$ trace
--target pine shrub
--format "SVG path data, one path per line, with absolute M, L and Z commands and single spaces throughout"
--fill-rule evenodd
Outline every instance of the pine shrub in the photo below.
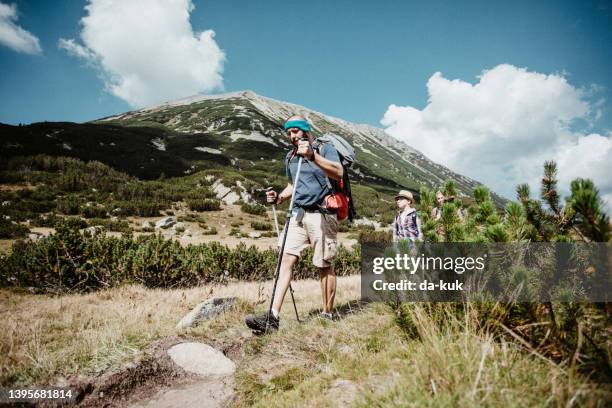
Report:
M 90 291 L 127 283 L 141 283 L 149 287 L 167 288 L 196 286 L 201 284 L 226 281 L 227 277 L 241 280 L 272 279 L 279 250 L 259 250 L 254 246 L 247 247 L 243 242 L 233 249 L 216 242 L 206 244 L 182 246 L 176 241 L 164 239 L 161 235 L 140 236 L 135 239 L 130 236 L 114 237 L 107 236 L 103 233 L 91 236 L 79 233 L 83 220 L 69 219 L 56 224 L 56 233 L 35 242 L 17 240 L 13 246 L 11 253 L 0 260 L 0 287 L 32 287 L 41 292 L 58 293 Z M 361 265 L 359 248 L 349 249 L 340 247 L 335 263 L 337 276 L 359 273 Z M 296 267 L 296 278 L 318 278 L 318 270 L 311 263 L 312 253 L 308 249 Z
M 220 200 L 214 199 L 191 199 L 187 201 L 188 208 L 192 211 L 216 211 L 221 209 L 221 205 Z
M 271 224 L 267 222 L 253 221 L 252 223 L 251 221 L 251 226 L 254 230 L 259 231 L 271 231 L 272 229 L 273 228 Z
M 241 211 L 242 211 L 249 214 L 258 215 L 265 215 L 266 213 L 266 207 L 260 204 L 256 203 L 246 203 L 246 202 L 241 205 Z

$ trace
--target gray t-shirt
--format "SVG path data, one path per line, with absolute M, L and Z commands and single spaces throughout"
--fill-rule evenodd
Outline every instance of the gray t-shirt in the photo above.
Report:
M 322 204 L 325 196 L 331 193 L 331 189 L 325 172 L 318 166 L 314 163 L 306 159 L 303 159 L 297 187 L 294 181 L 297 171 L 299 156 L 293 155 L 293 149 L 286 156 L 285 160 L 286 168 L 286 172 L 288 179 L 294 186 L 295 199 L 294 204 L 297 207 L 310 208 Z M 340 163 L 340 158 L 335 148 L 329 143 L 322 143 L 318 153 L 328 160 Z M 290 166 L 288 161 L 290 160 Z

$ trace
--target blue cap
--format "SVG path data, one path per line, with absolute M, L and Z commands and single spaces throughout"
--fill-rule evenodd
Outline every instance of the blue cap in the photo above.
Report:
M 291 128 L 298 128 L 305 132 L 307 132 L 311 131 L 311 125 L 305 120 L 297 119 L 299 120 L 291 120 L 286 122 L 284 126 L 284 130 L 287 130 Z

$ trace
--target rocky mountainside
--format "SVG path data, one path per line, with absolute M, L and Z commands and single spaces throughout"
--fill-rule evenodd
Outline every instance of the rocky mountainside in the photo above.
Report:
M 313 123 L 316 135 L 333 132 L 344 137 L 354 145 L 357 155 L 357 162 L 352 170 L 352 180 L 387 190 L 407 188 L 417 192 L 421 184 L 435 189 L 448 179 L 454 179 L 461 194 L 469 194 L 479 183 L 430 160 L 418 151 L 386 134 L 382 129 L 367 125 L 356 124 L 297 105 L 268 98 L 248 91 L 209 96 L 200 95 L 82 124 L 44 122 L 20 127 L 2 125 L 2 157 L 43 153 L 78 157 L 84 160 L 97 160 L 141 178 L 157 178 L 162 173 L 167 176 L 181 176 L 205 169 L 229 167 L 235 170 L 257 170 L 282 174 L 284 152 L 290 147 L 280 126 L 289 115 L 300 113 Z M 495 196 L 497 202 L 504 201 Z

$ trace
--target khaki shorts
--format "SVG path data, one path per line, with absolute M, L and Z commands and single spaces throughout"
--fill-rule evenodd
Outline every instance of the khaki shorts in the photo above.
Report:
M 302 251 L 309 245 L 313 246 L 314 252 L 312 261 L 315 266 L 321 268 L 330 266 L 335 258 L 337 251 L 337 239 L 338 223 L 336 214 L 324 214 L 317 212 L 305 212 L 301 225 L 296 223 L 295 216 L 291 217 L 288 232 L 287 240 L 285 246 L 285 253 L 301 257 Z

